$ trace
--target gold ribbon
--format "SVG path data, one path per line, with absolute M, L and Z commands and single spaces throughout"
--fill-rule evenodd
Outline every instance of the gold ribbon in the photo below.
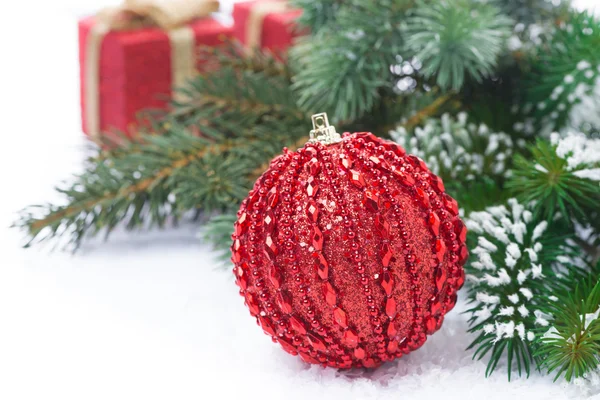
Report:
M 259 2 L 252 6 L 248 20 L 246 23 L 246 45 L 245 47 L 248 54 L 250 54 L 258 48 L 260 48 L 262 40 L 262 31 L 264 19 L 268 14 L 282 12 L 290 10 L 290 8 L 286 1 L 265 1 L 263 2 Z
M 186 24 L 194 19 L 207 16 L 211 13 L 218 10 L 220 4 L 215 0 L 125 0 L 119 7 L 104 9 L 97 14 L 95 23 L 88 34 L 86 46 L 85 71 L 85 96 L 86 130 L 92 139 L 97 139 L 100 133 L 99 78 L 100 55 L 102 42 L 106 34 L 111 31 L 132 30 L 151 26 L 155 26 L 167 31 L 171 46 L 171 55 L 172 87 L 177 88 L 195 73 L 194 40 L 194 31 Z

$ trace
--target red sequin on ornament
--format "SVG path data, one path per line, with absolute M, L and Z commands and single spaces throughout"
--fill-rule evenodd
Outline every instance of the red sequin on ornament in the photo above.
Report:
M 336 294 L 332 286 L 329 282 L 326 282 L 323 288 L 325 288 L 323 290 L 326 302 L 332 306 L 335 306 L 336 304 L 337 299 Z
M 242 204 L 234 229 L 232 251 L 236 281 L 250 311 L 264 331 L 288 353 L 299 356 L 306 362 L 339 368 L 374 367 L 414 350 L 425 343 L 427 336 L 440 328 L 444 315 L 456 304 L 456 292 L 464 283 L 463 266 L 468 256 L 465 224 L 458 218 L 458 203 L 446 194 L 442 180 L 431 173 L 422 160 L 408 155 L 396 144 L 363 132 L 345 135 L 342 142 L 334 144 L 309 143 L 295 152 L 286 151 L 271 162 L 270 167 L 256 183 L 250 195 Z
M 342 340 L 348 347 L 353 348 L 357 346 L 358 342 L 358 337 L 352 330 L 348 330 L 344 332 Z
M 338 308 L 336 308 L 333 312 L 335 322 L 340 326 L 343 328 L 347 328 L 347 319 L 346 314 L 342 309 Z
M 381 284 L 384 289 L 385 293 L 387 296 L 391 295 L 394 285 L 394 281 L 390 272 L 386 270 L 383 274 L 382 280 Z
M 298 318 L 291 316 L 289 320 L 290 324 L 294 330 L 300 334 L 304 335 L 307 333 L 306 328 L 305 328 L 303 323 L 298 320 Z
M 350 173 L 351 177 L 350 179 L 353 184 L 358 187 L 361 188 L 365 186 L 365 182 L 360 172 L 351 169 Z

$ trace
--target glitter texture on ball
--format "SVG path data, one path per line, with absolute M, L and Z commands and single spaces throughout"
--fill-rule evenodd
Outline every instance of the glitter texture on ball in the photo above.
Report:
M 370 133 L 345 134 L 340 143 L 326 144 L 311 141 L 296 152 L 286 150 L 272 161 L 269 168 L 258 180 L 241 206 L 234 229 L 232 251 L 236 282 L 251 314 L 266 333 L 288 353 L 299 356 L 306 362 L 339 368 L 374 367 L 413 351 L 424 344 L 428 335 L 439 329 L 446 313 L 455 306 L 457 290 L 464 284 L 464 264 L 468 256 L 465 226 L 458 215 L 458 204 L 445 192 L 442 180 L 430 172 L 422 160 L 408 154 L 395 143 L 378 138 Z

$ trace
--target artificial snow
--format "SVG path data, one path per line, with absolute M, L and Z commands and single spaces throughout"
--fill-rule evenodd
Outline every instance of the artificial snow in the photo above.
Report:
M 556 154 L 567 161 L 568 169 L 572 171 L 581 170 L 583 168 L 593 167 L 600 164 L 600 139 L 594 139 L 588 137 L 582 133 L 576 133 L 572 132 L 563 137 L 556 133 L 551 135 L 551 141 L 556 147 Z

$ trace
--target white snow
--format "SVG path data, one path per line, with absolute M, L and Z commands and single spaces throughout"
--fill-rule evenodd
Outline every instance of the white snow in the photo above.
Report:
M 526 305 L 521 305 L 520 307 L 519 305 L 518 311 L 521 316 L 526 317 L 528 314 L 529 316 L 529 310 L 524 306 Z
M 521 257 L 521 252 L 518 245 L 515 243 L 511 243 L 507 246 L 506 251 L 507 258 L 509 256 L 517 260 Z
M 491 296 L 485 293 L 477 293 L 476 298 L 479 302 L 487 304 L 497 304 L 500 302 L 500 298 L 497 296 Z
M 536 252 L 531 248 L 524 249 L 526 250 L 524 251 L 527 252 L 529 256 L 530 261 L 533 262 L 537 262 L 538 260 L 538 256 Z
M 533 297 L 533 295 L 530 289 L 524 288 L 519 289 L 519 291 L 528 299 L 526 300 L 531 300 Z
M 525 271 L 521 270 L 521 272 L 520 270 L 517 277 L 517 281 L 520 285 L 522 284 L 526 281 L 527 277 L 527 273 Z
M 513 293 L 515 294 L 509 295 L 507 296 L 509 300 L 510 301 L 514 304 L 517 304 L 519 301 L 519 297 L 517 293 Z
M 512 233 L 515 237 L 516 239 L 519 244 L 523 244 L 524 234 L 526 233 L 527 229 L 526 224 L 520 221 L 519 222 L 515 222 L 512 227 Z
M 551 142 L 556 145 L 556 154 L 567 161 L 569 170 L 580 170 L 584 167 L 589 166 L 597 166 L 600 162 L 600 139 L 592 139 L 587 137 L 581 133 L 570 133 L 563 138 L 556 134 L 551 134 Z M 598 179 L 598 167 L 583 171 L 583 175 L 589 175 L 590 179 L 594 179 L 594 174 Z
M 481 235 L 479 238 L 478 236 L 478 244 L 486 250 L 492 253 L 497 251 L 498 247 Z
M 107 243 L 91 242 L 75 255 L 38 249 L 21 250 L 19 233 L 6 227 L 14 220 L 14 212 L 29 203 L 55 199 L 51 187 L 77 170 L 84 155 L 83 142 L 79 129 L 75 11 L 90 11 L 97 7 L 79 0 L 59 0 L 52 2 L 10 2 L 10 16 L 0 24 L 0 48 L 12 61 L 3 63 L 0 81 L 3 97 L 11 102 L 3 107 L 3 144 L 0 148 L 0 172 L 4 191 L 0 199 L 0 400 L 51 400 L 256 399 L 267 400 L 294 399 L 419 400 L 426 399 L 465 400 L 472 399 L 503 400 L 507 398 L 535 400 L 599 399 L 597 387 L 552 383 L 552 379 L 533 372 L 530 380 L 514 378 L 508 383 L 501 364 L 492 378 L 484 379 L 485 361 L 472 361 L 470 352 L 463 351 L 474 337 L 467 333 L 464 299 L 448 316 L 441 330 L 430 338 L 422 349 L 376 370 L 343 372 L 307 365 L 280 350 L 257 327 L 242 304 L 230 272 L 219 269 L 212 252 L 196 240 L 196 226 L 185 225 L 177 229 L 141 234 L 116 233 Z M 530 341 L 534 333 L 526 332 Z
M 577 177 L 596 181 L 600 181 L 600 168 L 593 168 L 589 169 L 585 169 L 577 171 L 576 170 L 573 174 Z

